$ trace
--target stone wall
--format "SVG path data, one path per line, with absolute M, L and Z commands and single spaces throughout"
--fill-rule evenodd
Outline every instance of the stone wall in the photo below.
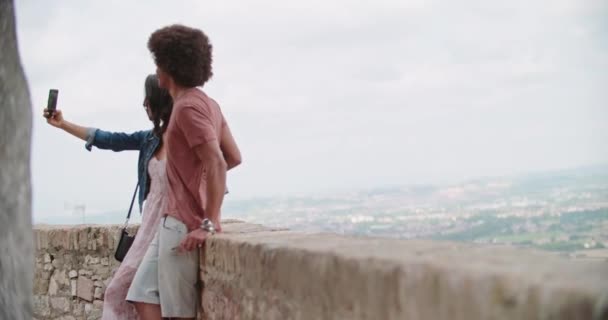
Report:
M 476 319 L 608 319 L 608 262 L 572 261 L 547 253 L 515 248 L 441 242 L 348 237 L 331 234 L 306 234 L 285 230 L 276 230 L 257 225 L 232 221 L 223 224 L 225 232 L 210 239 L 201 251 L 201 277 L 204 282 L 201 319 L 258 319 L 262 320 L 285 319 L 405 319 L 409 320 Z M 37 319 L 99 319 L 105 284 L 116 265 L 112 256 L 119 227 L 38 228 L 36 232 L 37 249 L 35 313 Z
M 217 236 L 207 243 L 201 261 L 202 278 L 205 282 L 202 298 L 206 319 L 258 319 L 262 320 L 285 319 L 378 319 L 434 320 L 547 319 L 608 319 L 608 262 L 571 261 L 548 253 L 514 248 L 444 242 L 348 237 L 331 234 L 305 234 L 283 230 L 273 230 L 244 222 L 224 225 L 225 233 Z
M 40 320 L 52 319 L 71 320 L 81 319 L 95 320 L 100 318 L 102 309 L 104 291 L 118 263 L 113 257 L 114 249 L 117 244 L 120 226 L 36 226 L 35 231 L 36 260 L 34 290 L 34 318 Z M 135 232 L 138 226 L 132 226 L 129 232 Z

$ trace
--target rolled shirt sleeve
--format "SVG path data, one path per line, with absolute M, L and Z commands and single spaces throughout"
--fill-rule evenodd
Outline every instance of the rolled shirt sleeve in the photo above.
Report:
M 199 108 L 192 106 L 186 106 L 180 109 L 176 115 L 176 122 L 183 133 L 190 148 L 193 148 L 199 145 L 207 143 L 214 140 L 218 140 L 217 133 L 212 116 L 206 108 Z
M 87 133 L 85 147 L 88 151 L 91 151 L 95 140 L 95 136 L 98 129 L 96 128 L 87 128 Z

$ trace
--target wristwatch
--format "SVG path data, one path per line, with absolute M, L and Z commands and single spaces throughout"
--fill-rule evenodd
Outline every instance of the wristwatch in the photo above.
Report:
M 206 231 L 212 235 L 216 234 L 215 233 L 215 228 L 212 221 L 208 219 L 204 219 L 200 227 L 202 230 Z

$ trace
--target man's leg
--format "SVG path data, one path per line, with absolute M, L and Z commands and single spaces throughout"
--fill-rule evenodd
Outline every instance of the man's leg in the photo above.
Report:
M 162 318 L 160 305 L 158 304 L 154 304 L 139 302 L 134 303 L 134 304 L 140 319 L 143 320 L 161 320 Z
M 194 319 L 196 314 L 199 292 L 197 284 L 199 263 L 198 254 L 198 248 L 189 252 L 179 252 L 175 249 L 186 235 L 188 231 L 185 225 L 173 217 L 161 218 L 161 226 L 159 232 L 159 258 L 158 262 L 159 286 L 159 292 L 163 317 L 174 319 Z

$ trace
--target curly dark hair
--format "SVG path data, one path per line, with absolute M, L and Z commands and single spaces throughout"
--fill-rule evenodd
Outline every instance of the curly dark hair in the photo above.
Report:
M 172 99 L 168 91 L 159 87 L 157 75 L 151 74 L 146 77 L 145 84 L 145 101 L 147 101 L 149 107 L 152 115 L 152 119 L 154 126 L 153 132 L 162 140 L 162 135 L 167 129 L 172 111 L 173 103 Z
M 200 30 L 180 25 L 171 25 L 155 31 L 150 37 L 148 41 L 148 48 L 152 54 L 156 65 L 163 71 L 169 74 L 178 85 L 185 87 L 195 87 L 204 85 L 212 76 L 212 46 L 207 35 Z

